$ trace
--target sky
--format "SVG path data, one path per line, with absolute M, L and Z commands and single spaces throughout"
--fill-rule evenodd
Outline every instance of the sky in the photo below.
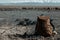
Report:
M 18 3 L 29 2 L 33 2 L 44 3 L 51 3 L 49 2 L 56 3 L 60 3 L 60 0 L 0 0 L 0 3 Z

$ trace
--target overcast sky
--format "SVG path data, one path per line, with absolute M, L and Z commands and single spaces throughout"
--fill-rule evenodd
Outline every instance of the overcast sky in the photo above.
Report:
M 38 2 L 43 3 L 45 2 L 50 3 L 48 2 L 58 3 L 56 2 L 60 3 L 60 0 L 0 0 L 0 3 L 16 3 L 27 2 Z

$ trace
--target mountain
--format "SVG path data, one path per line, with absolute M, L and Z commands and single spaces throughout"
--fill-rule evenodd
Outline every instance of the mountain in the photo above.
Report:
M 45 3 L 33 2 L 25 2 L 21 3 L 0 3 L 0 5 L 5 5 L 6 7 L 6 5 L 10 6 L 14 6 L 12 5 L 17 6 L 60 6 L 60 3 Z

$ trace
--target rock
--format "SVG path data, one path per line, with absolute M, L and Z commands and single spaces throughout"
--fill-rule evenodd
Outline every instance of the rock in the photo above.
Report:
M 24 35 L 26 33 L 27 29 L 25 26 L 21 27 L 23 26 L 19 27 L 16 28 L 17 32 L 16 30 L 17 34 Z
M 25 18 L 24 21 L 29 21 L 29 19 Z
M 37 19 L 36 29 L 35 29 L 37 33 L 45 37 L 53 36 L 52 35 L 52 31 L 53 33 L 52 29 L 53 30 L 51 23 L 50 25 L 50 20 L 49 16 L 39 16 Z
M 30 20 L 25 23 L 28 25 L 32 24 L 31 23 L 31 20 Z
M 15 22 L 17 21 L 21 21 L 18 19 L 16 19 Z
M 19 26 L 21 27 L 18 26 L 14 26 L 16 27 L 12 27 L 8 29 L 0 29 L 1 30 L 0 34 L 5 35 L 9 35 L 18 34 L 23 35 L 27 32 L 27 28 L 24 26 Z
M 0 34 L 3 34 L 5 31 L 5 29 L 0 29 Z
M 26 26 L 28 24 L 24 21 L 20 21 L 17 25 L 19 25 Z
M 31 25 L 35 25 L 36 23 L 36 21 L 31 21 Z
M 18 25 L 27 26 L 31 25 L 35 25 L 36 23 L 36 21 L 33 21 L 29 19 L 25 18 L 26 19 L 16 19 L 15 21 L 17 26 Z
M 33 35 L 35 32 L 35 25 L 30 26 L 32 25 L 28 26 L 27 25 L 27 30 L 26 34 L 29 35 Z

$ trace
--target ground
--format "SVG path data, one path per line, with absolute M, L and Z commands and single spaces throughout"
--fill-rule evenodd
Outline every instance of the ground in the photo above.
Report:
M 60 10 L 40 10 L 42 9 L 38 10 L 36 10 L 30 9 L 26 10 L 20 9 L 22 10 L 18 10 L 6 11 L 0 11 L 0 40 L 33 40 L 33 39 L 36 40 L 60 40 Z M 51 20 L 52 19 L 54 20 L 52 22 L 55 27 L 58 34 L 53 37 L 47 38 L 42 37 L 38 36 L 34 36 L 33 34 L 34 34 L 36 25 L 37 24 L 24 26 L 20 25 L 16 25 L 22 20 L 24 20 L 24 18 L 30 19 L 32 21 L 36 21 L 37 20 L 37 16 L 40 16 L 42 14 L 46 16 L 50 16 Z M 29 38 L 26 36 L 24 37 L 20 35 L 24 35 L 22 34 L 27 33 L 29 35 L 33 35 L 33 36 L 34 37 L 29 37 Z M 16 22 L 15 20 L 18 19 L 20 20 Z M 30 38 L 31 38 L 32 39 L 30 39 Z

